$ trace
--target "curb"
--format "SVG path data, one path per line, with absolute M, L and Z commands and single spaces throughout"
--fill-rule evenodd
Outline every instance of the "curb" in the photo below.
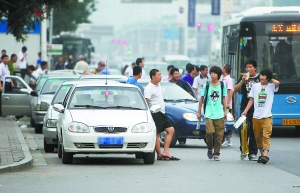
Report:
M 33 167 L 33 159 L 28 147 L 27 143 L 25 141 L 22 133 L 20 129 L 20 128 L 16 122 L 13 122 L 14 128 L 17 134 L 19 140 L 22 147 L 22 150 L 25 157 L 24 159 L 18 162 L 11 164 L 3 166 L 0 166 L 0 173 L 9 172 L 17 172 L 28 169 Z

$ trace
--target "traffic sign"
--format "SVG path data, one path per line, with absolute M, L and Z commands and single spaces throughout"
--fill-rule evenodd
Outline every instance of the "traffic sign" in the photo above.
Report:
M 62 44 L 51 44 L 47 45 L 47 54 L 50 55 L 60 55 L 62 54 L 63 46 Z

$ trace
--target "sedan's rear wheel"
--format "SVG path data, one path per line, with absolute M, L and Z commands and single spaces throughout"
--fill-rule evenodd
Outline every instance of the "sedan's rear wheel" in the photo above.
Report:
M 42 133 L 43 125 L 39 124 L 35 124 L 35 133 Z
M 160 144 L 162 148 L 164 145 L 165 138 L 167 134 L 166 130 L 165 132 L 164 130 L 162 133 L 161 131 L 160 138 Z M 176 145 L 177 141 L 177 139 L 176 132 L 174 132 L 170 145 L 170 147 L 174 147 Z
M 62 158 L 62 144 L 61 146 L 60 142 L 58 142 L 58 158 Z
M 64 147 L 62 144 L 62 163 L 65 164 L 71 164 L 73 161 L 73 154 L 71 153 L 65 152 Z
M 35 127 L 35 122 L 33 118 L 31 116 L 30 119 L 30 125 L 31 127 Z
M 54 150 L 54 145 L 52 144 L 47 144 L 45 137 L 44 140 L 44 151 L 47 153 L 55 151 Z
M 155 160 L 155 151 L 154 151 L 150 153 L 145 153 L 143 154 L 143 158 L 144 164 L 153 164 Z

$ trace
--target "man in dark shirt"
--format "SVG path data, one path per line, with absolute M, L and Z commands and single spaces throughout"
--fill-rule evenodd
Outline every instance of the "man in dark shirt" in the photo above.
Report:
M 238 92 L 239 90 L 242 95 L 242 99 L 240 108 L 242 113 L 244 111 L 247 105 L 249 100 L 248 95 L 250 92 L 253 85 L 261 81 L 258 74 L 256 74 L 257 64 L 255 60 L 251 59 L 250 59 L 246 61 L 245 66 L 246 70 L 250 75 L 250 76 L 247 81 L 247 79 L 246 75 L 240 78 L 234 88 L 234 92 Z M 247 118 L 246 120 L 248 125 L 249 149 L 249 153 L 248 157 L 250 161 L 256 161 L 257 159 L 257 154 L 258 150 L 254 134 L 252 121 L 254 109 L 254 105 L 252 105 L 247 114 Z M 242 153 L 241 147 L 240 145 L 241 154 L 241 158 L 243 161 L 246 156 L 246 155 Z M 241 139 L 240 137 L 240 141 L 241 143 Z
M 59 60 L 55 63 L 54 68 L 54 70 L 63 70 L 65 66 L 64 67 L 63 58 L 61 56 L 57 59 Z
M 190 94 L 192 94 L 191 88 L 190 87 L 187 82 L 184 81 L 180 79 L 180 73 L 178 68 L 172 68 L 170 72 L 171 77 L 171 81 L 170 79 L 169 82 L 174 83 L 181 87 L 183 89 Z

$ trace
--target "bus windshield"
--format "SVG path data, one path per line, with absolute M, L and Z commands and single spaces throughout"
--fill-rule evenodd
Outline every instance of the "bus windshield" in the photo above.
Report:
M 286 30 L 290 26 L 284 22 L 280 23 L 256 22 L 242 22 L 240 30 L 240 43 L 239 47 L 240 51 L 239 57 L 240 63 L 240 75 L 244 72 L 245 68 L 245 63 L 247 59 L 252 58 L 256 60 L 258 65 L 257 72 L 259 72 L 263 69 L 267 68 L 271 70 L 275 79 L 277 79 L 282 83 L 295 83 L 300 80 L 300 34 L 298 31 Z

